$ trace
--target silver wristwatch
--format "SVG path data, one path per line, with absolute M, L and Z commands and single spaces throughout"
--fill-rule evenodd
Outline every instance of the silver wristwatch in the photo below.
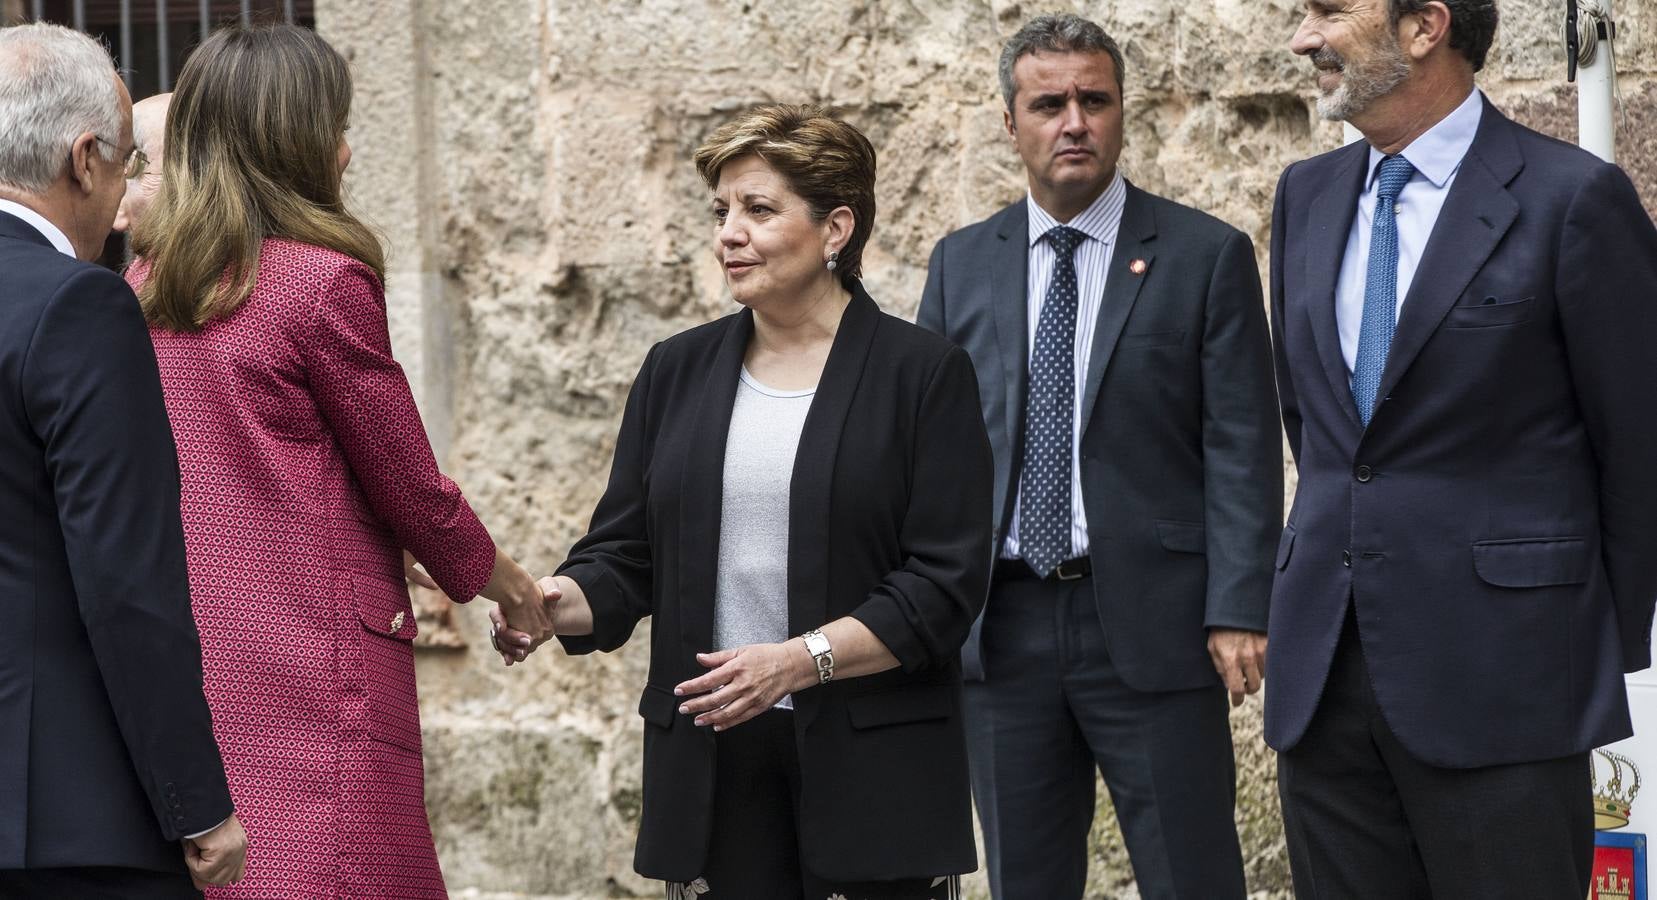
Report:
M 819 684 L 826 684 L 831 680 L 834 674 L 835 662 L 831 645 L 826 636 L 820 630 L 811 630 L 800 635 L 808 652 L 810 652 L 817 667 Z

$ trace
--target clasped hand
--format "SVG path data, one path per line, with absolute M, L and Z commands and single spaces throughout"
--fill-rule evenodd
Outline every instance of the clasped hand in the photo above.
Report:
M 557 626 L 557 608 L 562 592 L 552 577 L 544 577 L 537 582 L 537 589 L 540 593 L 539 610 L 548 624 L 546 631 L 538 635 L 518 626 L 509 612 L 499 605 L 489 610 L 491 643 L 507 667 L 523 661 L 533 652 L 561 631 Z
M 186 863 L 194 888 L 204 890 L 209 886 L 218 886 L 238 883 L 245 873 L 248 842 L 246 832 L 235 814 L 209 832 L 182 841 Z

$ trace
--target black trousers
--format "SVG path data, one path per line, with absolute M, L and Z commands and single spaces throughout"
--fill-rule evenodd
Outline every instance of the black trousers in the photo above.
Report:
M 114 867 L 76 867 L 76 868 L 0 870 L 0 900 L 201 900 L 202 894 L 195 890 L 187 874 Z
M 1279 786 L 1295 893 L 1299 900 L 1344 900 L 1350 898 L 1470 900 L 1523 897 L 1529 900 L 1579 900 L 1587 895 L 1593 856 L 1590 761 L 1586 754 L 1536 762 L 1471 769 L 1441 769 L 1417 760 L 1401 745 L 1384 720 L 1375 699 L 1353 617 L 1349 613 L 1319 707 L 1301 742 L 1278 757 Z
M 992 587 L 981 632 L 986 681 L 966 684 L 965 711 L 974 793 L 985 838 L 991 890 L 997 900 L 1069 900 L 1083 897 L 1087 877 L 1088 837 L 1095 810 L 1095 767 L 1110 791 L 1141 897 L 1151 900 L 1239 900 L 1246 895 L 1241 853 L 1234 823 L 1235 769 L 1226 695 L 1222 687 L 1154 694 L 1136 690 L 1121 681 L 1106 647 L 1090 578 L 1071 581 L 1004 580 Z
M 796 820 L 801 780 L 791 711 L 773 709 L 716 736 L 717 756 L 712 835 L 703 878 L 690 885 L 668 884 L 669 900 L 831 900 L 957 900 L 960 880 L 955 876 L 880 882 L 845 883 L 825 880 L 802 867 Z

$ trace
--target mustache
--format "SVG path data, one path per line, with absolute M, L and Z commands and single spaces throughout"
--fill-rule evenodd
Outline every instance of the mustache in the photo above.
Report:
M 1331 48 L 1326 46 L 1312 53 L 1309 58 L 1313 65 L 1320 68 L 1345 68 L 1345 60 L 1343 56 Z

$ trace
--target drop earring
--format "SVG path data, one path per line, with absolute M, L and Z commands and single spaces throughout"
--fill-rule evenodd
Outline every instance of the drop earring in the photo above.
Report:
M 838 251 L 830 251 L 826 264 L 826 268 L 830 273 L 837 269 Z

